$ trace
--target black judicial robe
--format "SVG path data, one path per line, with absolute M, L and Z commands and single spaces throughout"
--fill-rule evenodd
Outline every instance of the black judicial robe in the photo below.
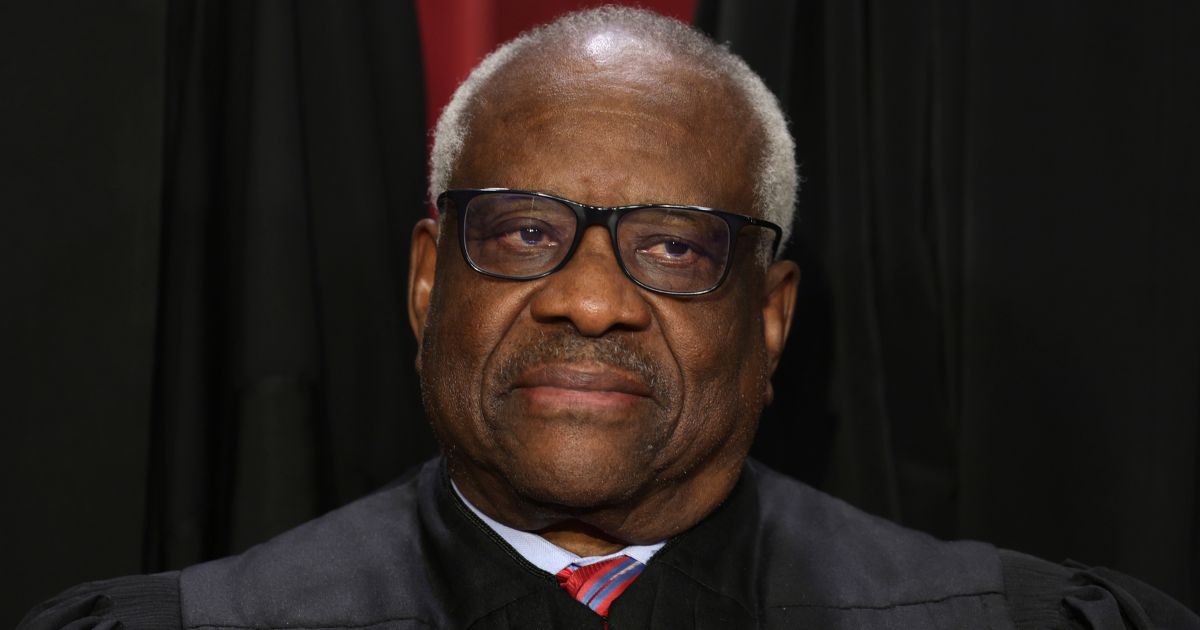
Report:
M 1127 628 L 1200 628 L 1200 618 L 1176 602 L 1134 579 L 1104 569 L 1069 568 L 976 542 L 943 542 L 865 513 L 750 461 L 733 493 L 719 509 L 691 530 L 669 541 L 610 610 L 609 629 L 736 628 L 896 629 Z M 120 578 L 80 585 L 33 609 L 19 630 L 272 629 L 276 628 L 393 630 L 423 628 L 604 628 L 603 620 L 560 590 L 552 576 L 528 564 L 470 512 L 450 489 L 443 460 L 427 462 L 415 476 L 301 526 L 238 555 L 163 574 Z

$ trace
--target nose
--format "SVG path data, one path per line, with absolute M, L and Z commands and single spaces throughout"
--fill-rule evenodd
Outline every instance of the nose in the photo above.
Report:
M 546 323 L 565 321 L 573 325 L 580 334 L 591 337 L 601 336 L 612 330 L 643 330 L 651 324 L 650 308 L 641 291 L 623 272 L 616 259 L 608 232 L 599 225 L 586 229 L 572 258 L 563 269 L 545 278 L 530 304 L 531 314 L 535 321 Z

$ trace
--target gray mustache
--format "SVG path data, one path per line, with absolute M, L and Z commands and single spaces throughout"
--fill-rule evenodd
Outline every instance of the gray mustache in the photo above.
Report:
M 594 363 L 612 367 L 635 375 L 647 385 L 657 401 L 668 400 L 665 384 L 659 376 L 658 364 L 632 340 L 622 335 L 608 335 L 592 338 L 582 336 L 568 329 L 552 332 L 544 332 L 537 338 L 516 348 L 503 358 L 498 370 L 499 384 L 509 385 L 525 371 L 549 363 Z

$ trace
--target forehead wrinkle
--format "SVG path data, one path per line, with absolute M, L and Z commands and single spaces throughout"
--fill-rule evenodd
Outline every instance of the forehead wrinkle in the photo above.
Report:
M 753 215 L 753 178 L 749 175 L 752 169 L 741 166 L 758 159 L 753 149 L 758 135 L 753 125 L 721 125 L 725 132 L 719 135 L 701 132 L 702 125 L 689 126 L 677 118 L 663 118 L 652 113 L 604 107 L 590 107 L 583 110 L 542 110 L 524 119 L 502 124 L 479 118 L 474 142 L 469 142 L 454 180 L 455 184 L 476 187 L 500 186 L 538 190 L 584 203 L 607 206 L 640 203 L 675 203 L 715 207 Z M 623 170 L 619 162 L 605 161 L 591 153 L 590 142 L 610 143 L 619 138 L 625 141 L 622 149 L 630 156 L 654 156 L 657 147 L 676 143 L 689 145 L 680 147 L 673 161 L 681 171 L 670 177 L 649 173 L 633 173 Z M 526 159 L 530 147 L 520 143 L 505 144 L 505 135 L 514 133 L 546 138 L 543 149 L 561 154 L 560 159 L 577 164 L 580 174 L 574 183 L 600 192 L 581 198 L 579 189 L 565 190 L 551 183 L 553 178 L 546 177 L 546 169 L 555 170 L 559 163 Z M 629 121 L 636 134 L 599 137 L 594 123 L 574 120 L 579 117 L 588 118 L 588 114 Z M 714 180 L 730 182 L 739 192 L 735 199 L 717 200 L 699 195 L 705 184 Z M 637 191 L 642 188 L 653 188 L 662 191 L 648 197 Z M 634 196 L 618 195 L 621 199 L 615 200 L 611 195 L 627 189 Z M 493 153 L 499 147 L 505 148 L 503 160 Z M 463 178 L 469 171 L 476 178 Z M 481 174 L 486 174 L 483 180 L 475 179 Z
M 642 109 L 632 110 L 595 105 L 589 105 L 581 107 L 557 108 L 546 108 L 533 115 L 526 114 L 514 107 L 511 112 L 500 116 L 501 120 L 510 123 L 516 122 L 525 126 L 544 128 L 549 127 L 564 131 L 571 135 L 579 135 L 585 132 L 581 125 L 570 122 L 569 117 L 585 114 L 601 114 L 629 119 L 656 130 L 669 130 L 679 137 L 684 137 L 694 133 L 692 126 L 687 125 L 677 119 L 662 117 Z M 568 125 L 560 125 L 555 119 L 568 118 Z

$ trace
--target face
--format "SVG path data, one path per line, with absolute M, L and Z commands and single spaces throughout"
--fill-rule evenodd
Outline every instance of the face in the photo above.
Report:
M 771 396 L 769 377 L 786 335 L 796 279 L 795 266 L 779 262 L 766 271 L 755 256 L 760 230 L 743 230 L 728 280 L 714 293 L 690 298 L 664 296 L 638 287 L 621 272 L 605 229 L 590 227 L 567 267 L 545 278 L 525 282 L 488 278 L 468 268 L 460 252 L 453 218 L 447 217 L 439 240 L 430 221 L 416 229 L 410 298 L 413 326 L 421 342 L 419 365 L 427 410 L 460 489 L 481 509 L 518 528 L 539 529 L 564 518 L 578 519 L 626 541 L 658 540 L 695 522 L 722 500 L 738 476 L 761 410 Z M 542 191 L 593 205 L 611 206 L 655 202 L 708 206 L 751 215 L 754 156 L 760 142 L 733 92 L 662 53 L 622 50 L 620 38 L 608 34 L 563 57 L 517 61 L 501 71 L 484 91 L 474 112 L 464 153 L 452 177 L 451 188 L 506 187 Z

